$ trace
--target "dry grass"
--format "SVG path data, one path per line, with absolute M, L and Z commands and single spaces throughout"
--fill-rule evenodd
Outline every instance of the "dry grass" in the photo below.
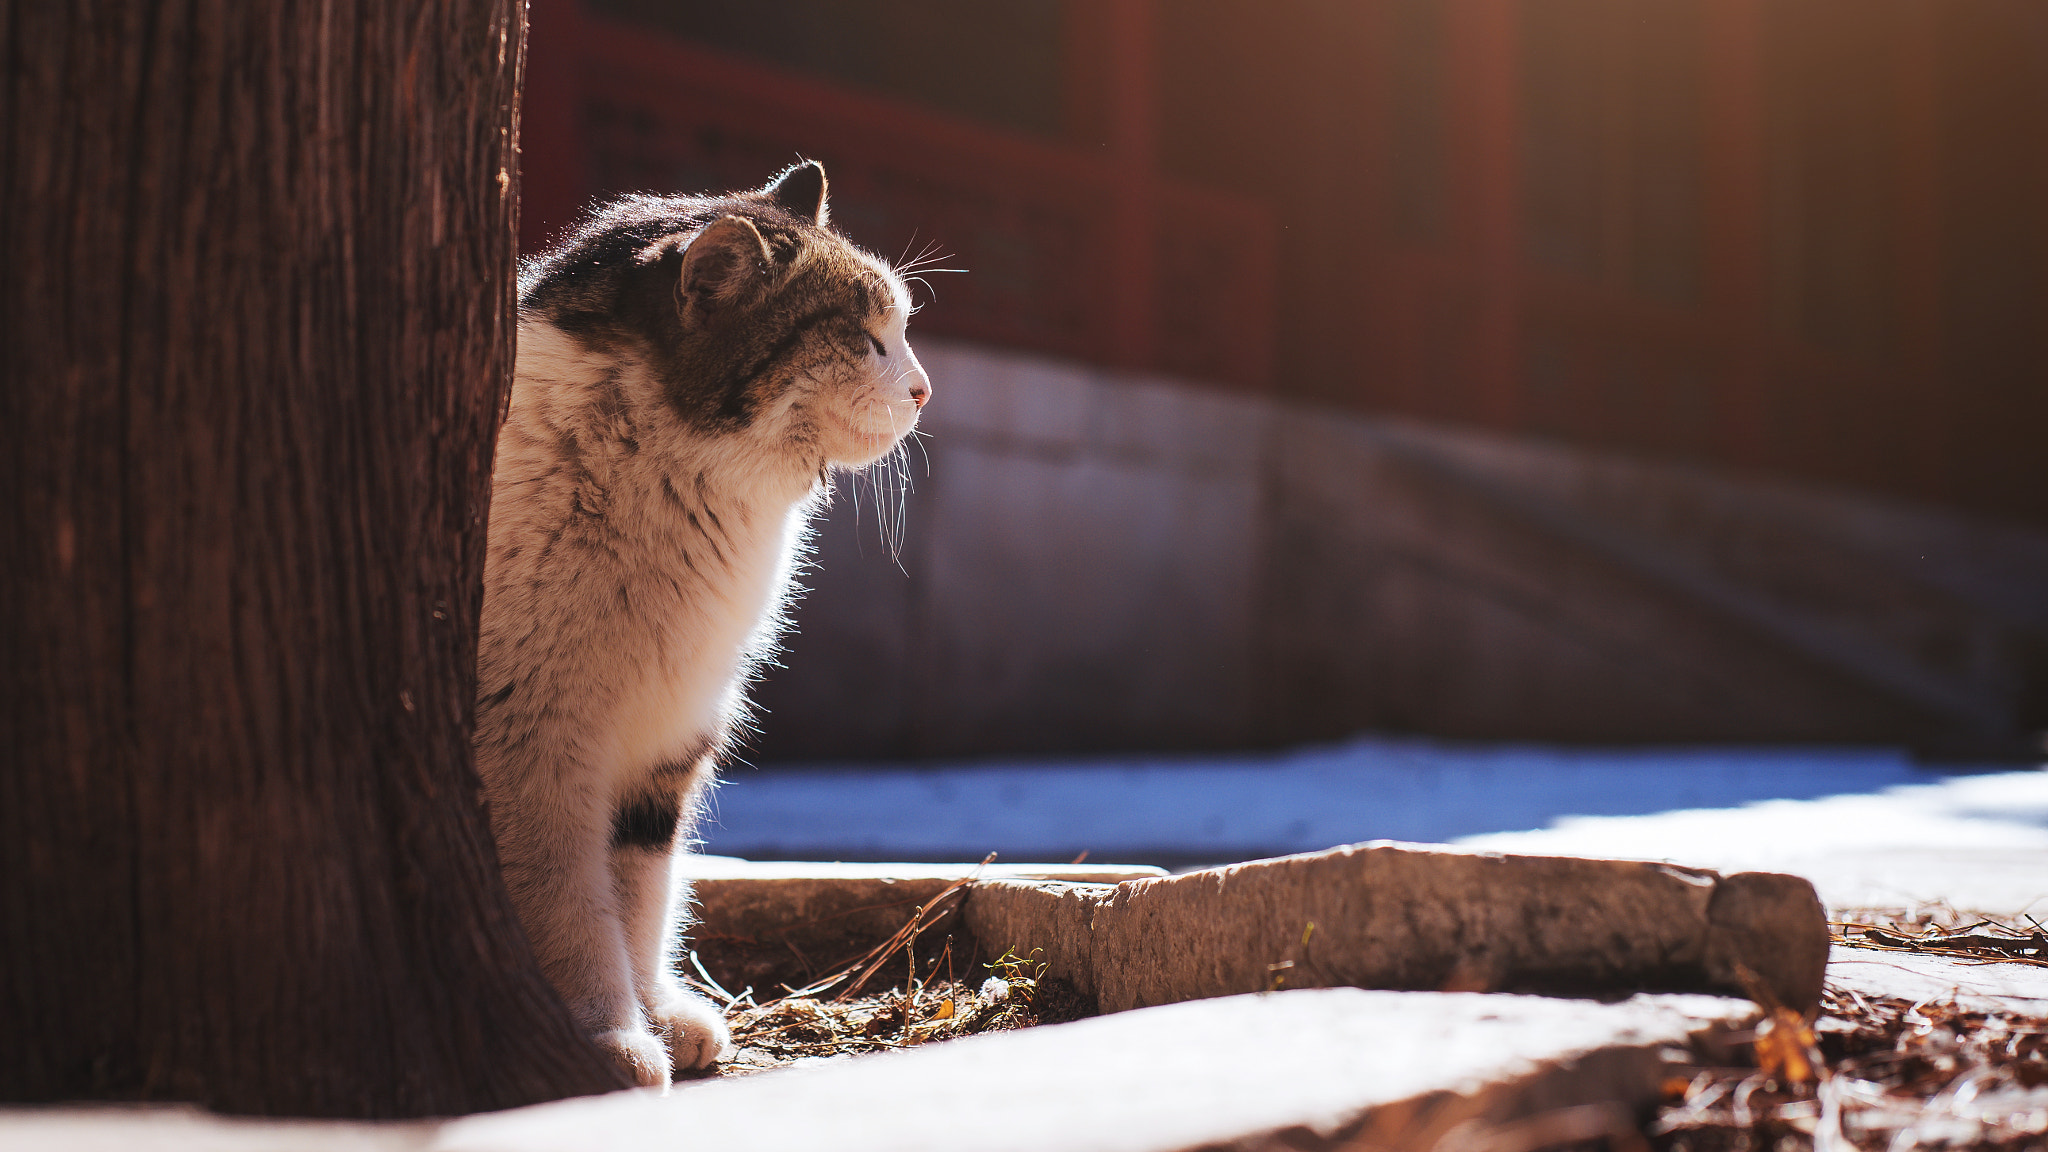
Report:
M 722 987 L 699 965 L 692 983 L 724 1005 L 738 1055 L 711 1074 L 736 1075 L 785 1066 L 800 1061 L 903 1048 L 964 1036 L 1067 1021 L 1094 1014 L 1094 1005 L 1078 996 L 1064 980 L 1045 978 L 1045 964 L 1009 953 L 986 964 L 963 962 L 957 972 L 950 936 L 937 954 L 919 962 L 919 940 L 952 914 L 977 874 L 951 884 L 916 909 L 893 935 L 859 956 L 835 966 L 830 974 L 762 1000 L 752 987 L 735 994 Z
M 1834 944 L 1884 950 L 1917 952 L 1980 962 L 2006 962 L 2048 966 L 2048 931 L 2033 916 L 1991 917 L 1961 912 L 1947 905 L 1926 905 L 1908 912 L 1855 912 L 1829 924 Z
M 919 981 L 910 992 L 894 987 L 874 995 L 837 1000 L 787 996 L 764 1005 L 737 1008 L 729 1016 L 739 1054 L 722 1072 L 731 1075 L 785 1066 L 798 1061 L 904 1048 L 971 1035 L 1001 1031 L 1074 1018 L 1071 993 L 1058 984 L 1025 978 L 1008 980 L 993 976 L 976 986 L 960 981 Z

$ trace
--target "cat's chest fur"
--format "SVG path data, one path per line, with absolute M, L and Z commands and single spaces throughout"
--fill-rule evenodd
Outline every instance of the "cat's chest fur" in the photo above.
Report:
M 669 766 L 683 771 L 711 750 L 741 707 L 745 665 L 773 642 L 780 606 L 814 504 L 818 479 L 733 445 L 695 435 L 667 415 L 643 366 L 626 354 L 592 351 L 543 320 L 522 321 L 513 397 L 496 464 L 498 490 L 515 495 L 493 506 L 485 630 L 512 628 L 487 637 L 481 674 L 487 700 L 494 684 L 524 700 L 508 699 L 511 738 L 574 741 L 573 758 L 616 784 Z

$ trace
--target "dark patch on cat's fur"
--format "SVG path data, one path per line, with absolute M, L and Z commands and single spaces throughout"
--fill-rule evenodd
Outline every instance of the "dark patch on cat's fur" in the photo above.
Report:
M 681 817 L 680 800 L 674 792 L 653 791 L 640 795 L 621 805 L 615 814 L 612 828 L 611 845 L 614 849 L 633 848 L 667 851 L 672 848 Z
M 717 543 L 705 529 L 695 511 L 690 511 L 686 513 L 688 523 L 705 541 L 712 550 L 714 556 L 719 562 L 723 563 L 725 559 L 724 553 Z
M 726 532 L 725 527 L 707 502 L 703 509 L 704 516 L 710 523 L 713 529 L 730 544 L 730 537 Z
M 767 348 L 751 361 L 729 366 L 727 374 L 709 390 L 723 396 L 718 415 L 744 426 L 756 398 L 750 395 L 750 386 L 804 352 L 818 330 L 836 322 L 841 326 L 860 327 L 844 306 L 834 306 L 814 311 L 797 319 Z
M 881 276 L 837 243 L 813 243 L 834 234 L 817 219 L 824 192 L 823 173 L 813 165 L 798 165 L 761 192 L 709 197 L 633 195 L 599 206 L 568 241 L 522 268 L 519 308 L 542 317 L 595 352 L 627 352 L 643 358 L 677 413 L 705 433 L 748 428 L 757 413 L 809 370 L 842 358 L 867 355 L 871 326 L 893 295 Z M 729 299 L 712 290 L 699 298 L 695 272 L 689 294 L 681 284 L 687 251 L 700 234 L 724 216 L 741 217 L 759 236 L 772 266 L 752 269 L 759 256 L 741 260 L 751 237 L 729 256 L 725 245 L 706 255 L 706 284 L 744 283 Z

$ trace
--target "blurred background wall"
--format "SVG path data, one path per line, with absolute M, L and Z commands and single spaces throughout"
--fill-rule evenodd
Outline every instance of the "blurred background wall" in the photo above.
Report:
M 2029 749 L 2048 722 L 2048 27 L 2048 7 L 2024 0 L 534 0 L 523 139 L 523 244 L 535 249 L 597 194 L 755 186 L 800 154 L 826 163 L 840 227 L 882 255 L 944 253 L 916 327 L 936 384 L 900 555 L 877 532 L 877 490 L 843 482 L 786 663 L 764 682 L 763 760 L 1258 746 L 1375 730 L 1476 738 L 1599 741 L 1886 741 L 1959 756 Z

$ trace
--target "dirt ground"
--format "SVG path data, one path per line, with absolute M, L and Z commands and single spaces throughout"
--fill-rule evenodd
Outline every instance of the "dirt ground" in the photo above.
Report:
M 1921 1148 L 2007 1150 L 2048 1148 L 2048 1019 L 1845 993 L 1831 989 L 1802 1044 L 1813 1058 L 1813 1078 L 1806 1080 L 1759 1067 L 1752 1044 L 1748 1066 L 1698 1066 L 1668 1085 L 1669 1100 L 1647 1130 L 1653 1146 L 1666 1152 L 1724 1152 Z M 1834 924 L 1835 943 L 1942 955 L 1982 963 L 2048 964 L 2048 936 L 2036 921 L 2003 922 L 1933 907 L 1904 915 L 1869 914 Z

